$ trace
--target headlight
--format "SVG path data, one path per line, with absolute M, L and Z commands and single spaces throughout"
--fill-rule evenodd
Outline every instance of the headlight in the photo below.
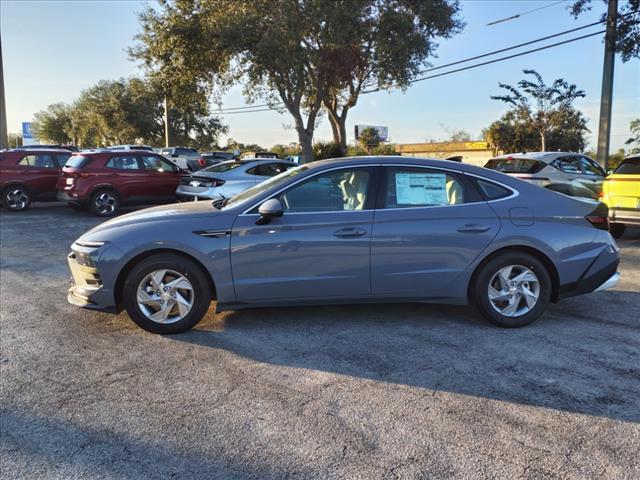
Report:
M 98 241 L 76 241 L 75 244 L 79 246 L 90 248 L 98 248 L 104 245 L 105 245 L 106 242 Z

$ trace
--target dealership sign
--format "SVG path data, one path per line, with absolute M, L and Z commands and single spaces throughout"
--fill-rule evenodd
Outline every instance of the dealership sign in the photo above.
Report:
M 388 127 L 384 126 L 362 125 L 355 125 L 355 138 L 356 140 L 360 138 L 360 134 L 364 129 L 369 128 L 376 130 L 381 141 L 385 142 L 389 140 Z
M 33 136 L 31 129 L 31 122 L 22 122 L 22 129 L 23 145 L 30 145 L 36 143 L 35 139 Z

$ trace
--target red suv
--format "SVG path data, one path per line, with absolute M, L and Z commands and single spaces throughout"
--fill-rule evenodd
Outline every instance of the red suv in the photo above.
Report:
M 9 150 L 0 151 L 0 188 L 1 196 L 0 201 L 5 208 L 14 211 L 26 210 L 30 205 L 32 201 L 56 201 L 56 183 L 62 167 L 73 152 L 56 148 L 19 148 Z
M 130 150 L 124 151 L 102 151 L 80 152 L 72 155 L 64 167 L 57 183 L 58 199 L 64 201 L 77 208 L 90 208 L 95 215 L 107 217 L 117 213 L 121 205 L 145 204 L 174 202 L 176 189 L 180 181 L 181 171 L 177 166 L 161 156 L 147 151 Z

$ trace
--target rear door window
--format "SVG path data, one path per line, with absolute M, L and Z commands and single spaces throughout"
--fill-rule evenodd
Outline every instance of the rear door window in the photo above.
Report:
M 485 166 L 487 168 L 505 173 L 510 173 L 533 174 L 538 172 L 544 168 L 547 165 L 543 162 L 533 159 L 518 157 L 509 157 L 505 158 L 496 158 L 489 160 Z
M 71 154 L 58 154 L 57 156 L 56 154 L 56 158 L 58 165 L 59 168 L 62 168 L 70 158 Z
M 108 168 L 122 170 L 139 170 L 139 166 L 138 164 L 137 157 L 132 155 L 118 155 L 111 157 L 104 167 Z
M 54 159 L 54 155 L 48 154 L 34 154 L 32 155 L 26 155 L 19 161 L 18 165 L 23 166 L 35 168 L 57 168 L 57 164 Z
M 400 208 L 423 207 L 441 206 L 461 204 L 465 203 L 465 186 L 462 180 L 455 174 L 448 172 L 416 167 L 387 167 L 386 172 L 384 203 L 383 208 Z
M 157 156 L 153 155 L 150 155 L 141 157 L 144 168 L 148 171 L 165 172 L 171 172 L 176 171 L 176 167 L 167 161 Z
M 580 157 L 574 156 L 566 156 L 564 157 L 560 157 L 552 162 L 553 166 L 565 173 L 572 174 L 578 174 L 582 173 L 580 166 Z

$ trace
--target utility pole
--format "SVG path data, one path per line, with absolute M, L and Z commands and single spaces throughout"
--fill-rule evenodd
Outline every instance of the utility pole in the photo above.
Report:
M 169 123 L 168 106 L 168 102 L 166 94 L 164 97 L 164 116 L 165 138 L 165 146 L 167 149 L 170 145 L 169 140 Z
M 597 160 L 607 171 L 610 143 L 611 119 L 615 53 L 616 39 L 617 15 L 618 0 L 609 0 L 606 28 L 602 86 L 597 149 Z
M 4 79 L 3 64 L 2 55 L 1 36 L 0 39 L 0 149 L 9 148 L 8 141 L 7 121 L 6 106 L 5 94 L 4 85 Z

